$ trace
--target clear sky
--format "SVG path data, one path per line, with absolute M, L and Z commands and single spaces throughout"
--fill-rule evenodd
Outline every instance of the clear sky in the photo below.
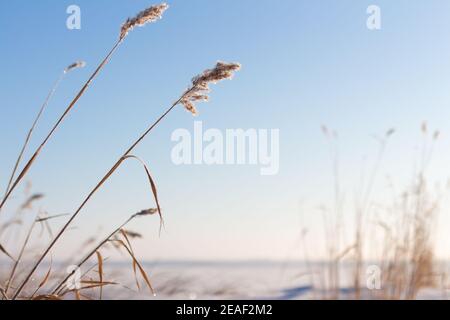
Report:
M 47 195 L 40 205 L 51 213 L 72 212 L 98 180 L 132 142 L 187 86 L 191 77 L 220 60 L 241 62 L 244 69 L 232 80 L 213 87 L 212 102 L 199 106 L 200 116 L 195 118 L 180 108 L 171 114 L 134 153 L 148 162 L 157 182 L 166 222 L 166 229 L 159 238 L 157 219 L 143 219 L 130 228 L 146 234 L 146 239 L 137 243 L 138 255 L 150 259 L 281 259 L 296 255 L 297 238 L 303 226 L 311 224 L 320 231 L 320 216 L 315 208 L 322 203 L 329 204 L 333 191 L 331 165 L 328 146 L 320 130 L 322 123 L 339 131 L 343 183 L 347 185 L 349 199 L 355 189 L 363 158 L 375 159 L 378 144 L 371 136 L 395 127 L 397 131 L 388 148 L 377 188 L 383 190 L 385 174 L 390 174 L 401 186 L 411 172 L 422 121 L 442 131 L 442 139 L 436 149 L 432 174 L 434 179 L 445 181 L 449 173 L 450 147 L 447 124 L 450 117 L 450 3 L 445 0 L 422 1 L 352 0 L 330 1 L 204 0 L 174 0 L 161 21 L 132 32 L 48 145 L 29 175 L 34 191 Z M 82 84 L 115 42 L 122 22 L 155 2 L 147 0 L 117 0 L 31 1 L 17 0 L 3 4 L 0 13 L 0 141 L 1 145 L 0 180 L 4 186 L 27 129 L 52 84 L 67 65 L 78 59 L 87 61 L 87 67 L 69 74 L 57 92 L 36 132 L 32 146 L 36 145 Z M 170 157 L 172 147 L 171 134 L 177 128 L 193 129 L 194 120 L 202 120 L 205 128 L 280 129 L 280 173 L 275 176 L 261 176 L 255 166 L 174 166 Z M 104 234 L 134 212 L 154 205 L 145 178 L 137 163 L 125 164 L 85 209 L 70 233 L 58 246 L 59 253 L 69 255 L 91 234 Z M 383 29 L 371 32 L 366 26 L 366 9 L 372 3 L 381 7 Z M 82 30 L 68 30 L 66 8 L 73 3 L 81 7 Z M 448 257 L 447 246 L 450 242 L 444 237 L 439 251 L 442 257 Z M 320 242 L 320 236 L 313 232 L 311 242 Z M 450 219 L 443 218 L 441 226 L 449 226 Z

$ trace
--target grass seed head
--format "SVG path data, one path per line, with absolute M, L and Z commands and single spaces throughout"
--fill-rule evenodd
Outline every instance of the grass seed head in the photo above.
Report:
M 84 68 L 86 66 L 86 62 L 84 61 L 77 61 L 67 67 L 66 69 L 65 67 L 64 73 L 66 73 L 66 74 L 75 69 L 82 68 Z
M 150 209 L 146 209 L 139 212 L 134 215 L 137 216 L 142 216 L 153 215 L 157 213 L 158 211 L 158 209 L 156 208 L 152 208 Z
M 166 3 L 163 3 L 158 5 L 152 6 L 146 9 L 133 18 L 128 18 L 126 22 L 122 26 L 120 34 L 120 40 L 123 40 L 128 34 L 131 31 L 138 26 L 143 26 L 148 23 L 156 22 L 157 20 L 161 19 L 163 14 L 169 7 Z
M 122 229 L 122 232 L 128 237 L 133 239 L 137 238 L 141 238 L 143 237 L 142 234 L 128 230 Z
M 241 65 L 238 63 L 228 63 L 219 61 L 213 69 L 207 69 L 201 74 L 197 76 L 192 79 L 192 85 L 186 92 L 180 102 L 184 106 L 186 110 L 190 112 L 194 115 L 197 115 L 197 111 L 194 103 L 208 101 L 209 99 L 208 93 L 210 92 L 210 84 L 215 84 L 223 80 L 228 79 L 232 79 L 235 72 L 241 70 Z

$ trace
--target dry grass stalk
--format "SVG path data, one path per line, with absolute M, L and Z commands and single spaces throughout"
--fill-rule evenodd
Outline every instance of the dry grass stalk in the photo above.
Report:
M 152 286 L 148 276 L 144 269 L 140 263 L 136 258 L 134 254 L 130 248 L 121 240 L 112 240 L 118 242 L 120 245 L 124 247 L 132 259 L 133 261 L 133 266 L 137 266 L 137 267 L 146 283 L 152 295 L 156 295 L 154 290 Z
M 67 215 L 65 214 L 61 214 L 59 215 L 55 215 L 47 217 L 37 217 L 34 221 L 30 227 L 28 231 L 25 239 L 21 247 L 18 257 L 15 262 L 10 274 L 8 278 L 7 284 L 5 289 L 5 293 L 8 293 L 9 289 L 10 289 L 11 285 L 14 281 L 17 269 L 25 253 L 25 251 L 29 243 L 31 236 L 36 225 L 37 224 L 47 223 L 50 220 L 65 216 Z
M 0 244 L 0 252 L 1 252 L 12 260 L 15 261 L 15 260 L 4 247 Z
M 424 136 L 423 149 L 420 153 L 420 164 L 416 171 L 410 190 L 402 194 L 401 201 L 397 204 L 397 193 L 394 197 L 394 205 L 387 213 L 387 217 L 394 222 L 376 221 L 376 227 L 381 227 L 384 231 L 384 238 L 381 243 L 381 257 L 379 261 L 382 272 L 381 290 L 367 292 L 374 297 L 385 299 L 416 299 L 420 290 L 427 287 L 435 287 L 436 274 L 433 241 L 433 228 L 440 197 L 433 199 L 427 189 L 425 178 L 427 168 L 430 162 L 435 142 L 439 136 L 439 131 L 435 131 L 432 135 L 428 134 L 429 130 L 427 124 L 423 123 L 420 129 Z M 394 134 L 395 130 L 390 128 L 380 140 L 380 149 L 377 158 L 366 182 L 363 178 L 357 200 L 355 220 L 355 231 L 354 244 L 345 248 L 341 253 L 334 255 L 339 244 L 339 236 L 336 236 L 341 228 L 339 224 L 339 213 L 342 209 L 335 209 L 336 215 L 335 220 L 324 214 L 326 243 L 330 243 L 328 249 L 330 257 L 328 264 L 329 277 L 327 295 L 331 291 L 331 299 L 339 299 L 339 291 L 341 287 L 339 281 L 340 266 L 338 262 L 353 251 L 352 259 L 354 270 L 352 288 L 355 294 L 354 299 L 367 298 L 363 295 L 361 283 L 363 266 L 367 258 L 366 253 L 363 249 L 363 243 L 370 243 L 370 249 L 374 251 L 379 239 L 371 238 L 376 234 L 368 234 L 367 220 L 372 220 L 375 210 L 371 199 L 375 183 L 388 139 Z M 331 139 L 330 131 L 326 127 L 322 127 L 322 131 L 327 138 Z M 340 195 L 339 184 L 335 183 L 335 194 Z M 336 201 L 335 206 L 340 208 L 340 201 Z
M 56 215 L 43 217 L 38 217 L 36 220 L 37 223 L 40 223 L 47 222 L 47 221 L 62 217 L 69 215 L 67 214 L 60 214 Z
M 75 265 L 79 268 L 85 264 L 94 254 L 98 254 L 99 250 L 107 243 L 113 239 L 120 231 L 132 221 L 136 218 L 149 215 L 153 215 L 159 210 L 151 208 L 153 209 L 149 209 L 143 210 L 135 214 L 130 217 L 110 234 L 103 240 L 92 250 L 87 254 L 85 258 Z M 65 279 L 60 282 L 53 291 L 52 294 L 60 294 L 63 286 L 74 273 L 74 270 L 71 274 L 67 275 Z M 98 262 L 99 270 L 103 269 L 100 265 L 100 261 L 98 258 Z M 100 260 L 103 262 L 103 259 Z
M 122 228 L 120 231 L 126 242 L 133 256 L 134 256 L 134 251 L 128 236 L 127 232 Z M 137 288 L 140 290 L 140 286 L 139 281 L 137 277 L 137 265 L 135 259 L 133 259 L 132 263 L 132 267 L 135 280 Z
M 34 300 L 33 299 L 39 291 L 40 290 L 43 288 L 50 278 L 50 276 L 52 269 L 53 261 L 52 259 L 48 270 L 41 282 L 40 282 L 38 286 L 35 290 L 33 294 L 31 295 L 30 300 Z
M 103 258 L 100 252 L 100 251 L 97 250 L 96 252 L 98 264 L 98 268 L 99 280 L 100 283 L 103 283 Z M 100 287 L 100 293 L 99 300 L 102 300 L 103 291 L 103 287 Z
M 355 299 L 361 299 L 361 278 L 364 261 L 363 247 L 364 243 L 364 235 L 366 231 L 364 227 L 364 222 L 369 216 L 371 212 L 372 196 L 374 187 L 382 162 L 387 144 L 392 135 L 395 133 L 395 129 L 393 128 L 387 130 L 382 138 L 375 137 L 380 145 L 378 152 L 378 154 L 368 178 L 367 183 L 362 182 L 360 188 L 361 192 L 357 201 L 355 217 L 355 240 L 354 259 L 353 257 L 354 264 L 353 285 L 355 293 Z
M 9 300 L 9 298 L 5 292 L 6 291 L 2 288 L 0 288 L 0 293 L 2 297 L 2 299 L 7 300 Z
M 122 229 L 122 232 L 129 238 L 134 239 L 138 238 L 138 239 L 143 237 L 142 234 L 132 231 L 128 230 Z
M 162 229 L 161 228 L 164 224 L 164 220 L 161 211 L 161 207 L 159 201 L 157 188 L 148 167 L 144 161 L 138 157 L 133 155 L 127 155 L 122 158 L 125 160 L 130 159 L 134 159 L 138 161 L 142 165 L 144 169 L 151 188 L 151 190 L 155 200 L 157 208 L 156 208 L 160 218 L 160 230 Z M 142 212 L 138 213 L 138 215 L 148 215 L 152 209 L 147 210 L 143 210 Z
M 20 209 L 22 210 L 27 209 L 31 209 L 33 203 L 38 200 L 42 199 L 45 196 L 42 194 L 35 194 L 31 196 L 21 205 Z
M 25 250 L 28 244 L 35 226 L 36 224 L 36 219 L 31 226 L 28 232 L 24 242 L 20 250 L 19 255 L 16 261 L 15 262 L 10 274 L 8 280 L 5 290 L 6 295 L 7 294 L 14 280 L 15 275 L 18 267 L 22 259 L 25 252 Z
M 341 260 L 336 258 L 341 254 L 342 249 L 343 219 L 343 201 L 344 197 L 341 186 L 339 167 L 339 154 L 338 135 L 336 131 L 322 125 L 321 130 L 327 141 L 329 146 L 330 157 L 332 161 L 332 169 L 334 193 L 333 194 L 334 199 L 332 208 L 330 209 L 323 207 L 322 212 L 325 230 L 325 236 L 326 250 L 329 260 L 327 274 L 327 280 L 322 280 L 323 283 L 327 283 L 329 289 L 324 294 L 324 299 L 339 299 L 340 274 L 339 269 Z
M 5 197 L 7 195 L 19 166 L 24 154 L 31 139 L 34 131 L 42 115 L 56 91 L 62 81 L 67 73 L 78 68 L 82 68 L 86 65 L 84 61 L 79 61 L 72 64 L 66 68 L 58 79 L 53 86 L 40 109 L 30 129 L 29 130 L 22 147 L 17 158 L 11 174 L 8 183 L 5 193 Z
M 119 41 L 108 54 L 84 85 L 60 117 L 47 135 L 33 154 L 17 177 L 11 185 L 9 189 L 2 200 L 0 204 L 0 212 L 3 207 L 11 195 L 14 190 L 26 175 L 37 158 L 47 143 L 56 131 L 66 117 L 78 101 L 88 88 L 91 83 L 101 70 L 106 64 L 119 45 Z
M 385 296 L 394 299 L 415 299 L 422 288 L 435 286 L 433 278 L 435 273 L 434 269 L 435 265 L 432 238 L 433 232 L 433 227 L 439 202 L 439 199 L 431 200 L 426 188 L 425 182 L 423 178 L 419 178 L 417 186 L 404 197 L 400 208 L 403 213 L 402 221 L 394 231 L 395 235 L 390 242 L 393 249 L 389 251 L 385 262 L 388 266 L 388 270 L 385 281 L 386 283 Z

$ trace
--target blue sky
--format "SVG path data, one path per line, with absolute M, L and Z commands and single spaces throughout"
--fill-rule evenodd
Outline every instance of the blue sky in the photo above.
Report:
M 147 161 L 157 181 L 166 218 L 166 231 L 158 238 L 158 221 L 149 219 L 132 226 L 148 236 L 136 246 L 140 255 L 149 259 L 281 259 L 295 254 L 296 240 L 303 224 L 311 224 L 320 229 L 320 220 L 314 208 L 321 203 L 329 203 L 333 191 L 329 150 L 319 127 L 324 124 L 339 131 L 342 172 L 350 197 L 355 187 L 363 158 L 374 159 L 378 145 L 371 136 L 395 127 L 397 132 L 388 148 L 381 176 L 392 174 L 401 186 L 411 172 L 416 146 L 420 140 L 419 126 L 425 120 L 442 133 L 432 172 L 433 179 L 444 180 L 448 177 L 447 164 L 450 158 L 447 123 L 450 116 L 450 44 L 448 40 L 450 3 L 446 1 L 332 1 L 180 0 L 168 2 L 171 6 L 161 21 L 132 32 L 51 141 L 29 175 L 34 190 L 48 195 L 41 206 L 51 213 L 71 212 L 124 150 L 187 86 L 191 77 L 220 60 L 241 62 L 244 68 L 234 79 L 213 87 L 212 102 L 199 106 L 200 116 L 195 119 L 181 109 L 171 114 L 134 153 Z M 88 67 L 68 75 L 52 101 L 35 135 L 34 147 L 116 40 L 122 21 L 155 2 L 144 0 L 126 0 L 27 1 L 19 0 L 3 5 L 0 15 L 0 97 L 0 140 L 2 147 L 0 162 L 0 181 L 5 181 L 26 131 L 45 96 L 63 68 L 75 60 L 84 59 Z M 206 128 L 252 128 L 281 129 L 280 173 L 275 177 L 261 177 L 258 168 L 249 166 L 174 166 L 170 160 L 171 134 L 177 128 L 193 129 L 193 120 L 201 120 Z M 76 223 L 76 228 L 58 245 L 61 254 L 72 252 L 90 233 L 103 234 L 132 213 L 153 205 L 144 176 L 137 164 L 131 163 L 124 166 L 86 208 Z M 372 4 L 380 5 L 382 12 L 382 30 L 372 32 L 366 28 L 366 8 Z M 82 30 L 68 30 L 66 8 L 73 3 L 81 7 Z M 442 244 L 441 256 L 447 256 Z M 383 189 L 384 181 L 380 179 L 379 188 Z M 321 242 L 318 235 L 312 241 Z

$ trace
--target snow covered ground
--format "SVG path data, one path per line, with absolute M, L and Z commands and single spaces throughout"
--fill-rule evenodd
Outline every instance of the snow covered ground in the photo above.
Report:
M 172 262 L 144 263 L 143 265 L 149 276 L 157 296 L 152 295 L 140 277 L 141 289 L 137 290 L 131 263 L 125 262 L 121 263 L 107 262 L 104 267 L 104 281 L 111 281 L 119 284 L 106 287 L 103 292 L 103 299 L 189 299 L 193 300 L 216 299 L 241 299 L 245 300 L 260 299 L 279 299 L 283 300 L 316 299 L 354 299 L 355 295 L 352 280 L 352 265 L 341 264 L 340 268 L 339 281 L 340 288 L 338 293 L 332 292 L 326 282 L 329 269 L 325 263 L 306 264 L 298 262 L 285 263 L 277 262 L 255 261 L 253 262 Z M 416 299 L 446 299 L 450 298 L 450 292 L 440 280 L 434 288 L 421 289 Z M 366 287 L 366 283 L 362 278 L 361 285 L 361 299 L 375 299 L 380 298 L 380 291 L 371 290 Z M 33 279 L 35 285 L 45 274 L 48 269 L 48 265 L 43 265 Z M 93 298 L 97 298 L 100 290 L 96 289 L 83 292 Z M 63 275 L 65 266 L 54 263 L 54 270 L 59 269 L 59 275 Z M 8 264 L 0 263 L 0 271 L 8 270 Z M 93 280 L 97 280 L 98 275 L 93 269 L 90 274 Z M 446 263 L 445 268 L 450 265 Z
M 149 273 L 157 294 L 155 298 L 145 288 L 141 288 L 141 293 L 135 290 L 136 286 L 130 279 L 133 275 L 131 267 L 127 265 L 117 265 L 113 271 L 109 273 L 110 280 L 126 283 L 130 289 L 117 288 L 109 289 L 106 297 L 114 299 L 229 299 L 323 299 L 330 297 L 330 292 L 327 292 L 326 285 L 320 286 L 321 273 L 326 274 L 325 264 L 315 264 L 313 267 L 300 263 L 250 262 L 223 263 L 217 262 L 176 262 L 167 263 L 146 264 L 145 268 Z M 348 267 L 343 269 L 340 281 L 339 299 L 353 299 L 354 295 L 350 280 L 351 271 Z M 441 288 L 422 289 L 417 299 L 446 299 L 447 292 Z M 361 297 L 371 300 L 377 293 L 362 287 Z M 313 282 L 310 272 L 311 268 L 315 269 L 316 277 Z

